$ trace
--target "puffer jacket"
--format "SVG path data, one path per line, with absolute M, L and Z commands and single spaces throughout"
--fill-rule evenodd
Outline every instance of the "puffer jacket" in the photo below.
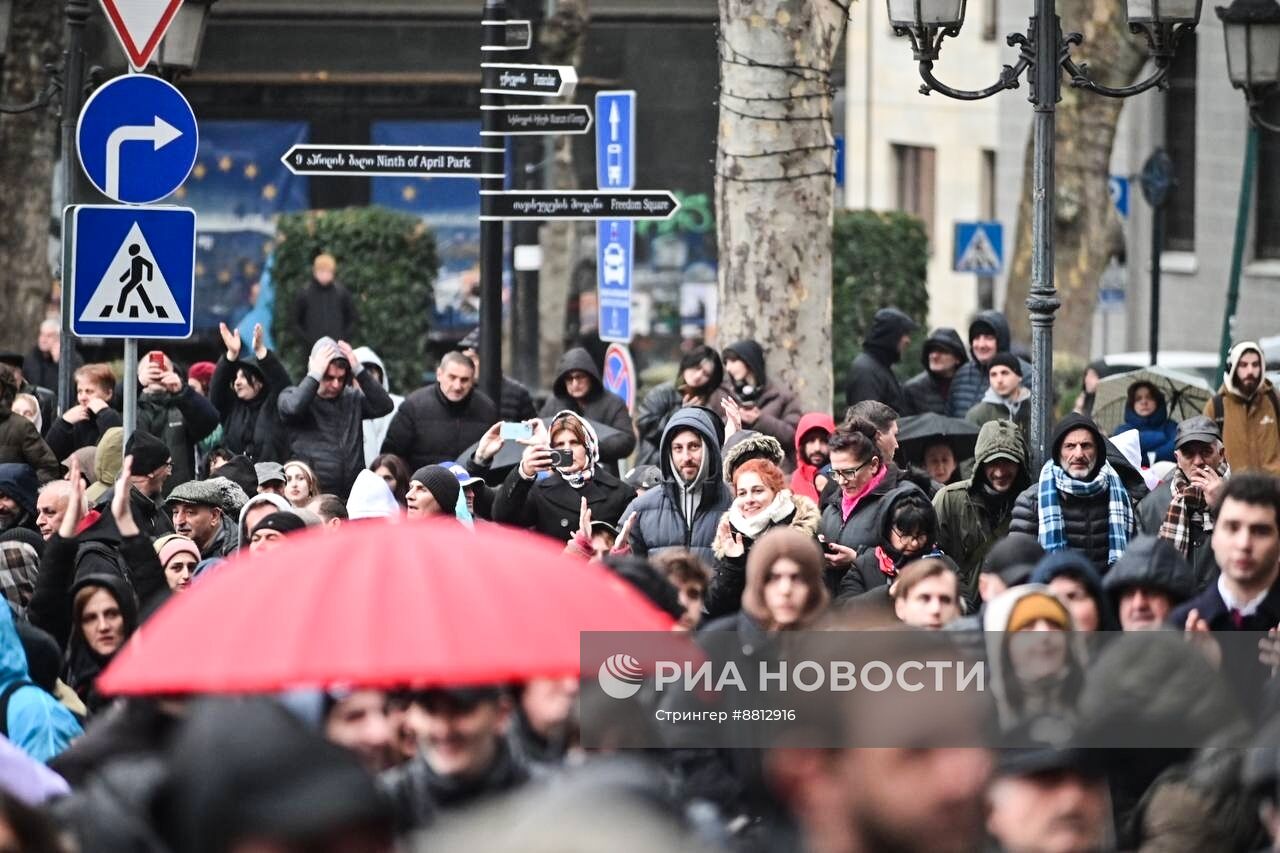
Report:
M 1217 579 L 1219 569 L 1212 548 L 1212 530 L 1206 531 L 1201 527 L 1193 524 L 1190 528 L 1191 544 L 1190 564 L 1194 589 L 1187 597 L 1202 590 Z M 1157 537 L 1172 502 L 1172 482 L 1177 474 L 1176 468 L 1146 497 L 1137 504 L 1135 514 L 1139 532 Z M 1108 575 L 1108 580 L 1119 568 L 1123 556 Z M 1131 542 L 1125 556 L 1136 546 Z
M 747 364 L 761 390 L 756 400 L 758 418 L 748 428 L 776 438 L 784 449 L 785 459 L 781 466 L 786 473 L 791 473 L 795 468 L 796 460 L 792 450 L 796 437 L 796 430 L 803 414 L 803 410 L 795 394 L 788 389 L 768 381 L 764 351 L 758 342 L 749 339 L 738 342 L 724 350 L 724 355 L 727 359 L 731 353 Z M 726 376 L 727 391 L 734 392 L 731 378 Z
M 939 523 L 938 547 L 955 560 L 959 570 L 962 594 L 970 604 L 977 604 L 977 578 L 983 561 L 990 548 L 1008 533 L 1015 499 L 1032 482 L 1027 463 L 1027 451 L 1019 429 L 1011 420 L 991 421 L 980 430 L 975 449 L 974 473 L 970 478 L 944 487 L 933 497 Z M 1019 470 L 1008 493 L 1002 497 L 992 494 L 983 473 L 983 466 L 1000 458 L 1007 458 L 1016 462 Z
M 714 561 L 713 543 L 719 519 L 732 503 L 732 494 L 724 481 L 718 420 L 709 411 L 697 406 L 680 407 L 669 419 L 660 440 L 658 454 L 664 482 L 635 499 L 623 514 L 622 525 L 634 514 L 629 543 L 637 557 L 648 558 L 671 548 L 688 549 L 710 566 Z M 671 461 L 671 444 L 676 433 L 688 429 L 696 431 L 702 438 L 704 446 L 704 460 L 694 517 L 687 520 L 682 508 L 682 493 Z
M 863 341 L 863 350 L 852 362 L 845 380 L 845 400 L 848 407 L 864 400 L 877 400 L 891 407 L 901 416 L 909 413 L 903 390 L 891 367 L 900 359 L 898 345 L 903 335 L 909 334 L 917 328 L 916 322 L 903 312 L 895 308 L 882 308 L 877 311 Z
M 274 352 L 269 351 L 262 360 L 242 358 L 234 362 L 228 360 L 224 354 L 219 358 L 209 387 L 209 400 L 219 412 L 223 429 L 222 444 L 236 454 L 243 454 L 255 462 L 284 461 L 278 410 L 278 398 L 280 393 L 291 384 L 290 376 Z M 239 369 L 255 374 L 262 385 L 259 395 L 250 401 L 241 400 L 233 390 L 232 384 Z
M 1063 516 L 1067 546 L 1086 555 L 1103 576 L 1107 572 L 1109 565 L 1109 499 L 1106 490 L 1091 497 L 1078 497 L 1060 493 L 1059 497 Z M 1009 532 L 1039 536 L 1038 480 L 1021 493 L 1015 503 Z M 1078 428 L 1086 428 L 1094 432 L 1099 450 L 1099 458 L 1088 478 L 1092 479 L 1107 461 L 1105 454 L 1105 439 L 1090 418 L 1073 413 L 1063 418 L 1054 429 L 1051 456 L 1058 458 L 1062 441 L 1066 434 Z
M 1158 590 L 1167 594 L 1175 607 L 1192 598 L 1199 590 L 1191 567 L 1172 543 L 1152 535 L 1143 535 L 1133 539 L 1124 553 L 1104 579 L 1102 585 L 1117 608 L 1124 590 L 1136 587 Z
M 1280 413 L 1276 406 L 1276 389 L 1266 377 L 1267 366 L 1259 346 L 1252 342 L 1241 342 L 1233 347 L 1228 358 L 1224 382 L 1219 391 L 1223 411 L 1215 412 L 1213 398 L 1205 405 L 1204 414 L 1220 423 L 1227 459 L 1236 473 L 1252 470 L 1261 471 L 1280 476 Z M 1258 353 L 1262 363 L 1262 381 L 1252 398 L 1244 398 L 1234 381 L 1235 368 L 1241 357 L 1249 351 Z
M 478 441 L 498 419 L 497 406 L 481 391 L 475 388 L 462 402 L 454 403 L 443 396 L 435 382 L 413 392 L 403 402 L 392 419 L 381 448 L 381 453 L 393 453 L 404 459 L 412 471 L 427 465 L 457 458 L 470 446 Z
M 928 357 L 930 350 L 947 350 L 958 358 L 961 366 L 968 362 L 968 353 L 956 330 L 949 327 L 942 327 L 933 331 L 922 347 L 921 360 L 924 369 L 902 385 L 908 411 L 903 415 L 915 415 L 929 413 L 947 415 L 948 400 L 952 379 L 940 379 L 928 371 Z
M 357 475 L 364 467 L 362 421 L 368 418 L 382 417 L 391 411 L 392 403 L 386 391 L 370 372 L 361 369 L 355 376 L 355 385 L 344 388 L 334 400 L 318 397 L 319 377 L 308 373 L 299 384 L 285 389 L 279 396 L 278 408 L 288 440 L 289 458 L 307 462 L 316 474 L 322 491 L 346 496 Z M 322 338 L 313 345 L 313 355 L 320 347 L 334 344 L 330 339 Z
M 638 407 L 635 419 L 636 429 L 639 439 L 636 466 L 652 465 L 661 467 L 659 445 L 671 418 L 684 407 L 683 399 L 675 381 L 660 384 L 648 392 Z M 709 394 L 707 406 L 718 418 L 722 417 L 722 402 L 728 396 L 723 387 L 718 387 Z M 717 440 L 718 445 L 722 439 L 721 435 Z
M 363 440 L 365 464 L 370 465 L 381 452 L 381 447 L 393 417 L 405 398 L 402 396 L 391 393 L 390 379 L 383 361 L 374 350 L 368 347 L 358 347 L 353 352 L 362 364 L 376 366 L 382 375 L 382 384 L 392 402 L 392 409 L 389 414 L 376 418 L 366 419 L 363 423 Z
M 715 556 L 715 573 L 707 589 L 703 605 L 704 619 L 715 618 L 736 612 L 740 609 L 742 596 L 746 582 L 746 565 L 752 546 L 758 537 L 752 538 L 742 534 L 744 553 L 735 558 L 724 554 L 718 540 L 712 543 Z M 789 526 L 797 529 L 810 536 L 816 536 L 822 516 L 815 501 L 803 496 L 792 494 L 793 510 L 786 518 L 766 528 L 760 537 L 775 527 Z M 721 518 L 729 517 L 726 512 Z
M 542 418 L 549 418 L 564 410 L 572 411 L 596 423 L 618 430 L 619 434 L 600 439 L 600 460 L 602 465 L 611 466 L 630 455 L 636 446 L 636 436 L 625 401 L 605 388 L 598 368 L 588 352 L 582 348 L 574 348 L 565 352 L 559 363 L 551 397 L 546 401 L 540 413 Z M 585 400 L 575 400 L 567 392 L 565 383 L 567 374 L 576 370 L 584 372 L 591 377 L 592 387 Z
M 165 496 L 177 486 L 196 478 L 196 464 L 195 449 L 198 442 L 214 431 L 219 425 L 219 413 L 207 399 L 188 386 L 176 394 L 164 391 L 139 393 L 137 404 L 137 429 L 147 432 L 163 441 L 170 451 L 173 470 L 163 486 Z
M 972 407 L 981 401 L 988 387 L 987 366 L 972 359 L 959 368 L 951 383 L 947 415 L 963 419 Z M 984 326 L 992 330 L 997 341 L 997 351 L 1002 352 L 1010 351 L 1011 337 L 1007 321 L 1000 311 L 989 310 L 978 313 L 970 325 L 968 338 L 970 342 Z M 1023 376 L 1031 377 L 1031 365 L 1020 358 Z

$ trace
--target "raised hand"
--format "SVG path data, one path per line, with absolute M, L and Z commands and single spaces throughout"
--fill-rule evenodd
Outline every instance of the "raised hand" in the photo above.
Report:
M 735 558 L 742 557 L 745 553 L 745 547 L 741 535 L 736 533 L 732 528 L 727 517 L 723 517 L 717 529 L 717 540 L 721 551 L 726 557 Z
M 133 458 L 131 454 L 123 458 L 120 475 L 115 484 L 115 488 L 111 506 L 112 513 L 118 530 L 121 535 L 126 537 L 139 535 L 140 531 L 133 517 L 130 500 L 130 479 Z
M 592 515 L 587 499 L 583 497 L 580 503 L 580 511 L 579 524 L 577 534 L 584 535 L 589 541 L 591 537 Z
M 631 544 L 630 540 L 631 530 L 638 513 L 633 512 L 625 521 L 611 550 L 611 554 L 618 555 L 626 555 L 631 553 Z
M 489 428 L 479 440 L 474 456 L 478 463 L 487 464 L 496 456 L 505 441 L 500 437 L 502 422 L 498 422 Z
M 260 323 L 254 325 L 253 338 L 253 349 L 255 357 L 260 361 L 266 357 L 268 349 L 265 343 L 265 333 L 262 324 Z
M 229 329 L 226 323 L 220 323 L 219 328 L 220 334 L 226 350 L 226 354 L 228 361 L 235 361 L 239 358 L 242 348 L 241 338 L 238 329 L 234 330 Z
M 334 345 L 331 344 L 320 348 L 309 358 L 308 367 L 308 374 L 317 377 L 323 376 L 332 360 L 341 356 L 339 349 Z
M 544 444 L 527 446 L 523 453 L 520 465 L 521 473 L 527 478 L 531 478 L 540 472 L 551 470 L 551 460 L 550 447 Z
M 724 441 L 726 442 L 735 434 L 742 429 L 742 422 L 741 409 L 738 403 L 734 400 L 727 396 L 722 399 L 722 408 L 726 417 L 725 426 Z
M 66 510 L 57 533 L 64 539 L 73 539 L 82 518 L 82 508 L 85 488 L 78 459 L 73 455 L 69 467 L 68 479 L 71 485 L 71 490 Z
M 77 405 L 69 408 L 63 413 L 62 417 L 67 423 L 74 424 L 86 421 L 90 415 L 87 406 L 81 405 Z
M 349 343 L 345 341 L 339 341 L 337 346 L 341 357 L 348 361 L 353 374 L 360 372 L 361 363 L 355 354 Z

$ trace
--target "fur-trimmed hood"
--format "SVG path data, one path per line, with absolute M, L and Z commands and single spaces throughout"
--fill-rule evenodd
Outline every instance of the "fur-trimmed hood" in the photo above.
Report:
M 781 443 L 774 437 L 750 430 L 740 430 L 726 442 L 723 452 L 723 476 L 726 483 L 732 485 L 733 473 L 741 463 L 751 458 L 765 458 L 781 468 L 785 457 Z

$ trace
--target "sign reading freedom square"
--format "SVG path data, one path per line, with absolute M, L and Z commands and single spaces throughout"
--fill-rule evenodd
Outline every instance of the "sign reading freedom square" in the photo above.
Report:
M 481 215 L 481 220 L 555 220 L 640 219 L 663 220 L 673 215 L 679 208 L 679 202 L 672 193 L 665 191 L 544 191 L 506 192 L 482 190 L 482 196 L 489 198 L 492 204 L 490 215 Z

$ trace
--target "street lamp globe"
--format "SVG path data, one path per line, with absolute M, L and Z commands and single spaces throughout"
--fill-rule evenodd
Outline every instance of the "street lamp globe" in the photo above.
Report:
M 1131 27 L 1138 25 L 1158 25 L 1197 24 L 1201 10 L 1201 0 L 1128 0 L 1126 5 L 1127 19 Z
M 1243 89 L 1251 102 L 1280 82 L 1280 5 L 1274 0 L 1234 0 L 1229 7 L 1218 7 L 1214 10 L 1223 23 L 1229 78 L 1234 88 Z
M 890 23 L 896 29 L 905 29 L 920 34 L 931 28 L 948 28 L 957 33 L 964 19 L 965 9 L 965 0 L 887 0 Z
M 163 69 L 189 71 L 196 66 L 202 47 L 208 15 L 214 0 L 186 0 L 179 9 L 158 48 L 156 61 Z

